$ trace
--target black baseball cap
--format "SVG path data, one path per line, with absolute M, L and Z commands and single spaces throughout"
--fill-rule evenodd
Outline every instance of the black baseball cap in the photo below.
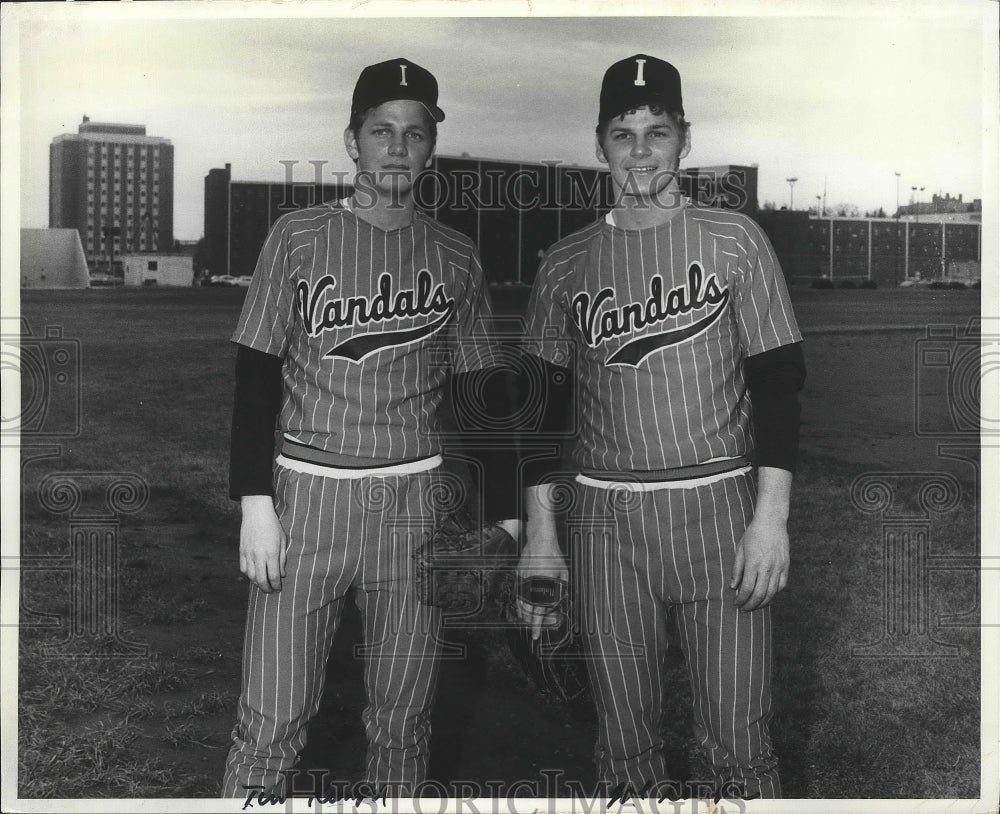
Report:
M 423 104 L 436 122 L 444 121 L 445 113 L 437 106 L 438 94 L 438 84 L 433 75 L 426 69 L 404 58 L 397 58 L 366 67 L 359 77 L 353 95 L 351 112 L 352 116 L 378 106 L 388 101 L 404 99 L 417 101 Z
M 601 87 L 599 123 L 603 123 L 625 112 L 653 103 L 661 105 L 671 112 L 684 116 L 680 75 L 676 68 L 667 62 L 645 54 L 637 54 L 613 64 L 605 73 Z

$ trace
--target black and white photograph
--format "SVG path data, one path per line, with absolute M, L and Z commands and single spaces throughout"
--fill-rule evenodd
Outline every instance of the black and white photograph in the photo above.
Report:
M 994 2 L 621 2 L 164 2 L 0 4 L 2 451 L 2 810 L 9 811 L 595 812 L 996 812 L 1000 803 L 998 460 L 1000 377 L 1000 5 Z

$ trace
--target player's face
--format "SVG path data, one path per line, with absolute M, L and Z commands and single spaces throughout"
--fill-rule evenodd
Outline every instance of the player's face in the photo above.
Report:
M 620 118 L 616 117 L 608 124 L 603 138 L 597 138 L 596 153 L 599 160 L 608 164 L 615 187 L 622 195 L 640 199 L 656 197 L 671 190 L 679 190 L 676 179 L 680 159 L 687 155 L 690 147 L 689 134 L 676 124 L 667 113 L 654 114 L 647 108 L 641 108 Z
M 385 193 L 408 193 L 416 177 L 429 163 L 434 147 L 430 114 L 421 103 L 410 100 L 391 100 L 370 111 L 356 133 L 349 129 L 345 132 L 345 142 L 348 153 L 356 162 L 359 173 L 367 173 L 371 184 L 378 190 Z

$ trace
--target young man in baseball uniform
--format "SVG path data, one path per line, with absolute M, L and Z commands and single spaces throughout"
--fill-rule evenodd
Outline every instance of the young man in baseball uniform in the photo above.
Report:
M 241 501 L 240 569 L 251 582 L 244 648 L 242 691 L 222 788 L 223 796 L 293 792 L 287 777 L 305 743 L 306 727 L 320 705 L 328 655 L 350 587 L 363 619 L 367 706 L 362 714 L 369 746 L 365 782 L 371 797 L 414 795 L 427 774 L 430 711 L 438 674 L 440 610 L 419 603 L 414 589 L 412 555 L 454 493 L 441 473 L 440 406 L 450 384 L 455 394 L 476 391 L 453 380 L 479 374 L 495 363 L 490 342 L 484 340 L 492 310 L 478 254 L 471 240 L 427 217 L 414 207 L 413 182 L 431 160 L 441 111 L 436 80 L 427 70 L 403 58 L 365 67 L 355 88 L 345 145 L 358 170 L 350 199 L 286 214 L 276 221 L 262 250 L 233 340 L 238 344 L 231 464 L 231 495 Z M 513 497 L 496 487 L 486 491 L 485 514 L 496 519 L 515 517 Z M 275 468 L 274 441 L 276 419 L 282 438 Z M 516 537 L 516 522 L 503 525 Z
M 604 218 L 553 245 L 544 258 L 528 305 L 528 329 L 554 383 L 568 367 L 576 398 L 575 503 L 566 521 L 577 609 L 599 721 L 596 761 L 602 789 L 611 793 L 679 796 L 664 765 L 663 666 L 670 625 L 676 624 L 693 691 L 696 739 L 711 764 L 716 795 L 754 797 L 780 797 L 777 763 L 769 737 L 771 648 L 770 601 L 786 584 L 790 558 L 786 523 L 798 442 L 798 394 L 805 377 L 800 335 L 773 249 L 755 222 L 740 213 L 696 206 L 682 196 L 676 172 L 691 143 L 677 69 L 662 60 L 641 53 L 612 65 L 603 78 L 596 141 L 597 157 L 609 167 L 616 196 L 613 210 Z M 537 467 L 528 473 L 526 546 L 520 566 L 521 576 L 566 574 L 556 537 L 551 486 Z M 568 394 L 556 394 L 545 421 L 548 432 L 565 425 Z M 524 620 L 544 625 L 546 607 L 522 603 Z

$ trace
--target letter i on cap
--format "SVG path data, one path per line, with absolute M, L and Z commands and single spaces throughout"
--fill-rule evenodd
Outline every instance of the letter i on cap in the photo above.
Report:
M 643 54 L 637 54 L 613 64 L 606 72 L 602 84 L 600 99 L 599 124 L 629 111 L 651 104 L 658 104 L 670 112 L 684 116 L 680 75 L 674 66 L 658 58 Z
M 445 113 L 437 106 L 438 96 L 438 85 L 434 76 L 426 69 L 404 58 L 398 58 L 366 67 L 359 77 L 353 95 L 351 112 L 353 116 L 392 100 L 412 100 L 423 104 L 436 122 L 444 121 Z

